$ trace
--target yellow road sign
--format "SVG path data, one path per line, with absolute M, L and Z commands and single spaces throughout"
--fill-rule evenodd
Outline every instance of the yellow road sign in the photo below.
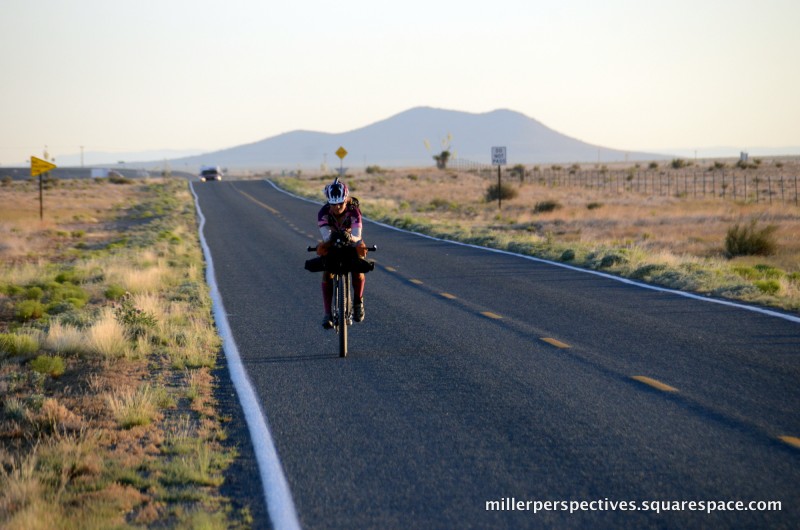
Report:
M 343 148 L 345 147 L 339 147 L 339 149 L 335 152 L 337 156 L 341 159 L 344 159 L 345 157 L 348 153 L 346 149 Z
M 45 160 L 38 158 L 34 156 L 31 156 L 31 176 L 34 177 L 51 170 L 56 168 L 57 166 Z

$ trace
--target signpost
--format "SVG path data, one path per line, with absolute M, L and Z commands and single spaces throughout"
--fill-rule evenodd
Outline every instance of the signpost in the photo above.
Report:
M 498 172 L 498 183 L 497 187 L 498 203 L 498 208 L 502 209 L 502 198 L 501 175 L 501 167 L 507 163 L 506 156 L 506 146 L 496 146 L 491 148 L 492 165 L 496 165 Z
M 339 174 L 340 177 L 344 177 L 345 169 L 344 167 L 343 169 L 343 161 L 345 157 L 346 157 L 348 153 L 346 149 L 344 147 L 340 146 L 335 153 L 340 159 L 340 163 Z
M 34 177 L 39 176 L 39 189 L 40 211 L 40 220 L 43 220 L 43 185 L 42 174 L 56 168 L 57 166 L 45 160 L 32 156 L 31 157 L 31 176 Z

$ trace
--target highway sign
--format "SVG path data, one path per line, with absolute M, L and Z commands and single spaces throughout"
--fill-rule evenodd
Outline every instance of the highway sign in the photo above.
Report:
M 500 147 L 492 147 L 491 150 L 492 161 L 492 165 L 506 165 L 507 161 L 506 160 L 506 146 Z
M 34 177 L 51 170 L 56 168 L 57 166 L 45 160 L 38 158 L 34 156 L 31 156 L 31 176 Z
M 339 147 L 339 148 L 335 153 L 339 158 L 343 160 L 348 153 L 346 149 L 343 147 Z

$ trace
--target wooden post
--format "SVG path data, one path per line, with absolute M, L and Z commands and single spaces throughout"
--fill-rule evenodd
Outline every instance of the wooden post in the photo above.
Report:
M 40 221 L 43 221 L 43 182 L 42 175 L 40 172 L 39 177 L 39 191 L 40 213 Z
M 501 202 L 502 197 L 501 176 L 501 165 L 498 165 L 498 208 L 501 209 L 502 207 L 502 200 Z

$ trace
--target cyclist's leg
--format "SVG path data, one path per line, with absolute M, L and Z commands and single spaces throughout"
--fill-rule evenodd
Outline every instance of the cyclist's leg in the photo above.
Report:
M 354 297 L 354 319 L 357 323 L 363 321 L 365 314 L 363 296 L 364 296 L 365 280 L 365 273 L 353 273 L 352 278 Z
M 354 295 L 354 300 L 359 300 L 363 298 L 365 285 L 365 273 L 352 273 L 352 280 Z
M 331 316 L 331 303 L 333 291 L 333 281 L 332 276 L 327 272 L 323 272 L 322 275 L 321 289 L 322 291 L 324 312 L 323 325 L 324 328 L 329 329 L 333 327 L 333 324 Z

